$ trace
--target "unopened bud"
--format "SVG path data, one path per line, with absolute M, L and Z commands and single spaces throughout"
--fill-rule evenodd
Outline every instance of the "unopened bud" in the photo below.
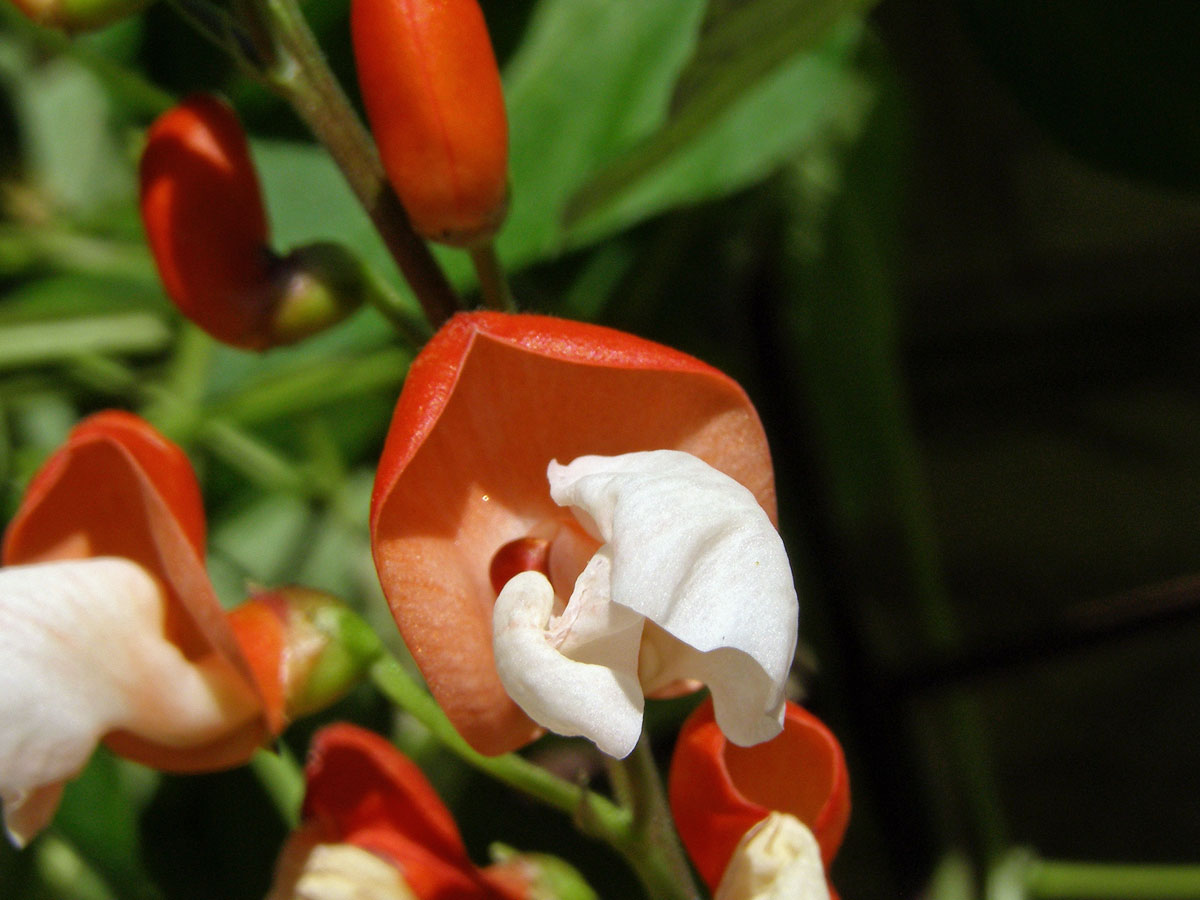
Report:
M 341 321 L 360 307 L 372 289 L 369 276 L 359 260 L 344 246 L 330 242 L 319 242 L 298 248 L 280 261 L 276 277 L 279 293 L 277 301 L 273 304 L 270 328 L 270 342 L 273 347 L 291 344 L 320 332 Z
M 352 0 L 352 33 L 359 84 L 387 176 L 417 232 L 429 239 L 466 247 L 489 239 L 499 227 L 507 208 L 507 123 L 499 74 L 485 22 L 476 0 Z
M 39 25 L 55 28 L 71 33 L 95 30 L 137 13 L 150 4 L 151 0 L 14 0 L 15 6 L 27 17 Z
M 509 878 L 514 882 L 525 886 L 527 900 L 598 900 L 598 896 L 577 869 L 558 857 L 542 853 L 524 853 L 497 842 L 488 849 L 494 862 L 487 870 L 492 878 Z
M 184 316 L 221 342 L 253 351 L 293 343 L 335 324 L 359 307 L 372 287 L 360 262 L 347 249 L 325 242 L 305 246 L 280 259 L 271 249 L 265 208 L 247 140 L 233 109 L 213 96 L 192 95 L 159 118 L 150 129 L 140 165 L 140 207 L 146 234 L 167 295 Z
M 332 595 L 301 587 L 287 587 L 257 593 L 228 616 L 269 708 L 282 723 L 330 706 L 359 682 L 383 648 L 377 636 L 361 618 Z
M 714 900 L 830 900 L 819 846 L 811 831 L 795 817 L 782 812 L 772 812 L 766 818 L 749 830 L 738 845 L 714 895 Z

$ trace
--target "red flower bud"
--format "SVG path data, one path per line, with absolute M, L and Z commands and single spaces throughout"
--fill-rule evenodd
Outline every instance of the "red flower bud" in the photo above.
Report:
M 140 167 L 140 197 L 142 220 L 167 294 L 184 315 L 220 341 L 243 347 L 260 347 L 270 311 L 272 288 L 268 228 L 258 180 L 244 133 L 231 107 L 214 97 L 194 94 L 159 118 L 150 129 Z
M 816 838 L 827 867 L 840 847 L 850 813 L 849 779 L 842 750 L 836 738 L 819 719 L 793 703 L 787 703 L 783 733 L 774 739 L 748 748 L 730 744 L 715 722 L 711 698 L 704 701 L 686 721 L 677 741 L 668 779 L 669 800 L 681 839 L 704 881 L 715 891 L 744 833 L 774 811 L 789 813 L 809 828 Z
M 488 239 L 503 218 L 507 197 L 507 125 L 499 75 L 483 16 L 475 0 L 353 0 L 351 25 L 359 82 L 368 115 L 389 181 L 403 204 L 415 229 L 427 238 L 462 245 Z
M 297 718 L 324 709 L 354 687 L 383 648 L 377 636 L 363 620 L 331 594 L 298 586 L 259 591 L 229 613 L 228 620 L 250 665 L 276 732 L 281 731 L 284 724 Z
M 272 252 L 260 188 L 244 133 L 232 109 L 214 96 L 194 95 L 159 118 L 150 129 L 140 168 L 142 219 L 166 292 L 183 315 L 221 342 L 257 351 L 295 342 L 340 321 L 362 303 L 371 287 L 358 261 L 340 245 L 321 243 L 305 246 L 282 258 Z

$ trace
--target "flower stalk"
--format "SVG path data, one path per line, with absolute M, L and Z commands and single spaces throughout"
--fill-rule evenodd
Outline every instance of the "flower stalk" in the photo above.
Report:
M 432 327 L 438 327 L 458 309 L 458 298 L 426 244 L 414 232 L 403 209 L 386 180 L 376 147 L 329 67 L 295 0 L 265 0 L 254 8 L 261 17 L 261 22 L 275 41 L 276 58 L 262 75 L 269 86 L 290 102 L 300 116 L 329 151 L 374 224 L 396 262 L 415 293 Z
M 699 897 L 672 829 L 659 777 L 646 741 L 640 743 L 648 748 L 626 760 L 612 764 L 625 774 L 617 777 L 628 786 L 632 808 L 620 805 L 582 786 L 564 780 L 514 753 L 488 757 L 476 751 L 460 736 L 436 702 L 394 658 L 386 654 L 373 664 L 369 676 L 382 694 L 418 721 L 445 747 L 473 767 L 547 805 L 569 815 L 582 832 L 609 845 L 627 861 L 650 896 L 660 900 L 694 900 Z

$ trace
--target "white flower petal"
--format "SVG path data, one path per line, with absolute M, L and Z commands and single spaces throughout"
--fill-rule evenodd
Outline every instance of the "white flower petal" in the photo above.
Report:
M 576 591 L 562 616 L 552 619 L 554 592 L 549 580 L 539 572 L 523 572 L 510 579 L 498 595 L 493 614 L 493 644 L 499 677 L 509 695 L 537 723 L 561 735 L 581 735 L 593 740 L 602 751 L 619 759 L 632 751 L 640 735 L 644 701 L 636 673 L 642 618 L 607 600 L 608 558 L 597 553 L 576 583 Z
M 222 659 L 193 664 L 163 635 L 164 601 L 155 578 L 129 560 L 103 558 L 0 568 L 0 775 L 0 789 L 7 826 L 14 841 L 22 844 L 48 823 L 54 812 L 62 784 L 84 766 L 97 743 L 109 732 L 120 728 L 152 741 L 177 746 L 207 742 L 255 713 L 256 702 Z
M 799 820 L 786 813 L 772 812 L 768 817 L 746 832 L 732 856 L 714 896 L 714 900 L 830 900 L 819 846 L 811 831 Z
M 304 859 L 294 864 L 298 871 L 288 873 L 284 884 L 276 882 L 266 900 L 418 900 L 405 881 L 399 868 L 367 850 L 348 844 L 318 844 L 307 849 Z
M 722 730 L 735 744 L 748 745 L 770 739 L 781 731 L 784 701 L 783 689 L 795 650 L 798 604 L 782 539 L 749 490 L 690 454 L 668 449 L 609 457 L 583 456 L 564 466 L 552 461 L 547 470 L 552 496 L 558 504 L 572 507 L 580 523 L 605 545 L 612 558 L 611 601 L 641 614 L 698 654 L 681 649 L 676 658 L 657 661 L 660 671 L 704 681 L 712 689 L 716 718 Z

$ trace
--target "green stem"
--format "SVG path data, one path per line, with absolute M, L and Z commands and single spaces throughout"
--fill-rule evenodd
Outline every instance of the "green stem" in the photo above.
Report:
M 627 795 L 633 815 L 632 829 L 634 847 L 654 847 L 656 852 L 648 853 L 641 849 L 626 855 L 652 898 L 688 898 L 692 900 L 701 896 L 673 824 L 673 820 L 648 736 L 644 733 L 631 755 L 625 759 L 609 761 L 609 768 L 618 796 Z
M 632 809 L 624 808 L 582 786 L 568 782 L 513 753 L 492 757 L 478 753 L 461 737 L 434 700 L 392 656 L 382 656 L 371 668 L 371 679 L 383 694 L 424 725 L 441 744 L 481 772 L 571 816 L 580 831 L 606 843 L 626 859 L 653 900 L 695 900 L 698 896 L 670 825 L 670 820 L 660 782 L 648 749 L 636 754 L 626 763 L 615 763 L 628 773 L 622 779 L 630 788 L 635 803 Z
M 213 401 L 207 406 L 207 413 L 240 425 L 255 424 L 279 419 L 338 402 L 355 400 L 373 392 L 396 389 L 403 380 L 412 356 L 409 351 L 390 347 L 385 349 L 349 358 L 332 358 L 328 365 L 336 366 L 337 378 L 331 378 L 328 366 L 306 364 L 302 367 L 291 367 L 256 382 L 240 386 L 237 391 Z
M 288 101 L 328 150 L 357 196 L 416 295 L 431 325 L 437 328 L 459 308 L 458 298 L 426 244 L 415 234 L 398 199 L 388 183 L 374 143 L 330 69 L 295 0 L 259 0 L 251 8 L 262 15 L 262 25 L 273 35 L 284 54 L 264 75 L 268 84 Z
M 0 270 L 5 274 L 20 274 L 27 269 L 46 268 L 101 277 L 152 283 L 158 279 L 152 261 L 144 246 L 108 238 L 79 233 L 59 224 L 35 225 L 20 223 L 0 225 Z
M 573 783 L 564 780 L 521 757 L 511 753 L 492 757 L 478 753 L 458 733 L 436 702 L 401 665 L 394 657 L 383 656 L 371 667 L 371 678 L 380 691 L 428 729 L 441 744 L 474 767 L 554 808 L 571 815 L 582 813 L 596 824 L 600 833 L 592 836 L 623 835 L 628 829 L 628 814 L 610 801 Z
M 494 242 L 490 240 L 483 244 L 469 248 L 468 252 L 477 273 L 484 305 L 493 310 L 515 312 L 516 306 L 502 265 L 496 252 Z
M 392 326 L 406 344 L 413 348 L 419 348 L 431 337 L 431 330 L 428 321 L 414 313 L 398 291 L 376 273 L 372 268 L 364 267 L 367 274 L 368 282 L 366 293 L 367 300 Z
M 185 445 L 195 440 L 244 477 L 268 490 L 286 491 L 312 497 L 330 496 L 335 490 L 281 455 L 273 448 L 224 419 L 208 417 L 159 385 L 148 384 L 136 373 L 118 362 L 101 356 L 81 354 L 72 360 L 71 375 L 90 388 L 151 404 L 167 416 L 167 420 L 158 424 L 170 424 L 180 429 L 167 435 Z
M 1141 865 L 1044 861 L 1031 862 L 1026 872 L 1025 885 L 1030 897 L 1048 900 L 1157 900 L 1189 900 L 1200 897 L 1200 865 Z
M 82 353 L 138 353 L 159 351 L 169 344 L 172 332 L 158 316 L 145 313 L 121 313 L 116 314 L 7 325 L 0 329 L 0 370 L 24 367 L 52 362 L 61 362 Z
M 285 745 L 279 744 L 275 751 L 259 749 L 250 761 L 250 767 L 278 812 L 283 823 L 291 830 L 299 825 L 301 807 L 305 789 L 304 775 L 300 766 Z

